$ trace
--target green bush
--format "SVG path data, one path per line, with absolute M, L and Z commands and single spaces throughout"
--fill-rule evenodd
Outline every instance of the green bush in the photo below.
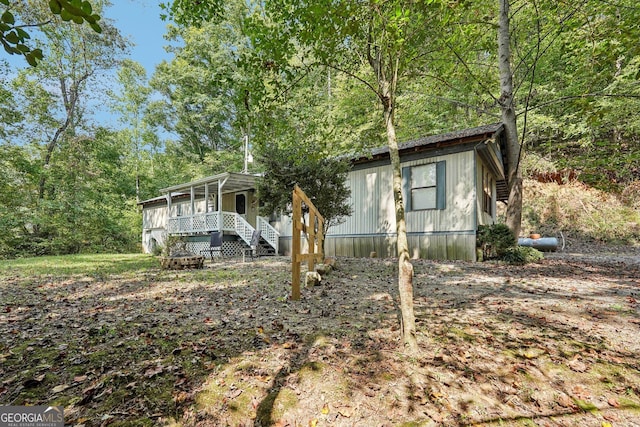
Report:
M 484 259 L 498 258 L 502 258 L 507 250 L 508 249 L 515 246 L 517 241 L 510 229 L 504 224 L 493 224 L 491 225 L 482 225 L 478 227 L 477 238 L 477 247 L 482 249 Z
M 502 257 L 502 260 L 510 264 L 516 264 L 520 265 L 524 264 L 533 263 L 540 261 L 544 258 L 543 254 L 538 250 L 531 247 L 519 246 L 508 248 Z

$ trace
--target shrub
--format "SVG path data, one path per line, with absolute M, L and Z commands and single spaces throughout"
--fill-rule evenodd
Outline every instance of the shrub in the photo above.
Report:
M 515 247 L 508 248 L 501 259 L 510 264 L 519 264 L 517 265 L 532 263 L 540 261 L 544 258 L 543 254 L 538 250 L 534 248 L 530 247 L 520 246 L 513 246 Z
M 514 247 L 517 243 L 516 239 L 510 229 L 504 224 L 493 224 L 491 225 L 482 225 L 478 227 L 477 238 L 477 247 L 482 249 L 484 259 L 497 258 L 502 258 L 508 248 Z

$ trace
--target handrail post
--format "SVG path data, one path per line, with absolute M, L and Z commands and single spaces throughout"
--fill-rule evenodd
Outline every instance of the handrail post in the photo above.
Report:
M 307 260 L 309 272 L 314 270 L 315 261 L 322 262 L 324 256 L 322 242 L 322 236 L 316 239 L 316 219 L 318 223 L 318 232 L 323 233 L 323 228 L 324 218 L 303 191 L 296 185 L 293 191 L 292 255 L 292 300 L 300 300 L 300 265 L 302 260 Z M 301 232 L 305 233 L 308 237 L 309 250 L 307 254 L 301 254 Z M 309 225 L 305 225 L 302 216 L 302 201 L 309 207 Z

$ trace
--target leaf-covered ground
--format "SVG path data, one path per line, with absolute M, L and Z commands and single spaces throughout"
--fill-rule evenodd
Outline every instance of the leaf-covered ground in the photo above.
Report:
M 290 265 L 287 258 L 266 258 L 246 263 L 231 261 L 207 265 L 206 270 L 161 271 L 152 258 L 124 268 L 94 267 L 89 258 L 81 268 L 30 268 L 28 263 L 0 268 L 0 404 L 63 404 L 68 425 L 295 426 L 499 425 L 514 426 L 640 426 L 640 260 L 636 251 L 631 257 L 551 255 L 541 263 L 522 267 L 485 263 L 415 261 L 415 297 L 421 354 L 409 359 L 400 352 L 395 260 L 338 259 L 338 269 L 325 277 L 321 286 L 303 290 L 301 302 L 289 301 Z M 114 267 L 131 260 L 115 257 L 109 261 Z

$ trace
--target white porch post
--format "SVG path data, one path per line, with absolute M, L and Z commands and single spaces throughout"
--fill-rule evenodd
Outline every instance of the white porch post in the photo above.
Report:
M 218 213 L 218 218 L 219 230 L 223 232 L 223 223 L 222 202 L 222 189 L 226 182 L 228 178 L 229 177 L 227 177 L 222 180 L 220 178 L 218 181 L 218 207 L 217 205 Z
M 190 212 L 189 229 L 190 233 L 195 231 L 195 217 L 194 219 L 195 213 L 195 190 L 194 186 L 190 186 Z
M 205 207 L 205 214 L 209 212 L 209 186 L 207 182 L 205 185 Z
M 168 225 L 171 218 L 172 199 L 171 195 L 171 191 L 170 190 L 166 196 L 167 202 L 167 227 L 168 229 Z
M 223 227 L 223 222 L 222 207 L 221 209 L 222 203 L 222 188 L 223 184 L 219 179 L 218 181 L 218 207 L 217 205 L 218 213 L 218 225 L 219 231 L 223 232 L 222 231 Z
M 191 186 L 190 189 L 190 208 L 191 216 L 195 215 L 195 200 L 194 202 L 195 194 L 195 190 L 193 186 Z

